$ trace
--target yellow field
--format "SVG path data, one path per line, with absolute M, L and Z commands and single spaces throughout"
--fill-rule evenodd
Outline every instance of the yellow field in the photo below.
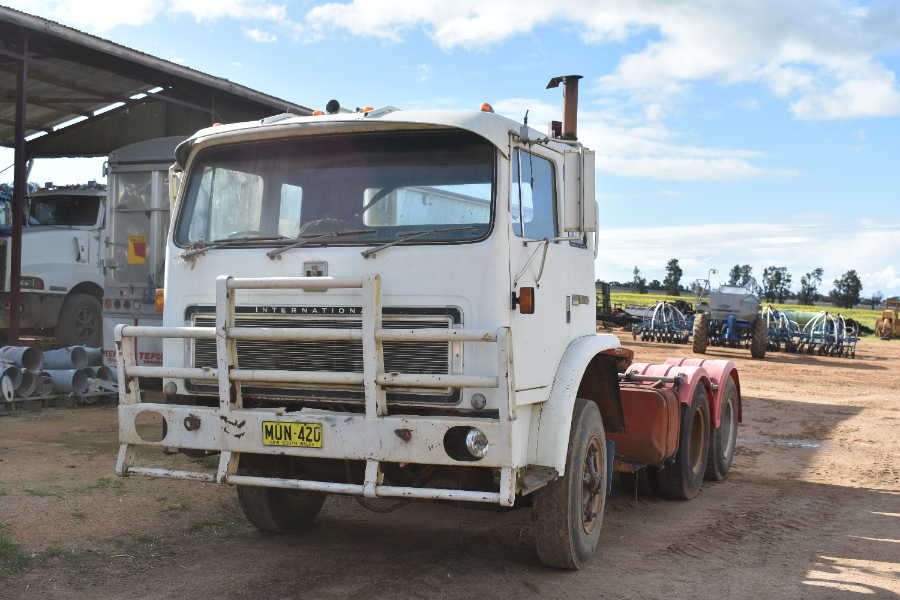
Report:
M 855 320 L 872 329 L 875 328 L 876 318 L 881 316 L 881 310 L 857 309 L 838 309 L 832 306 L 827 307 L 772 303 L 771 306 L 783 310 L 795 310 L 817 312 L 824 310 L 833 314 L 839 313 Z M 673 302 L 680 299 L 692 303 L 694 299 L 692 295 L 688 294 L 678 297 L 669 296 L 664 294 L 644 294 L 622 293 L 611 293 L 611 302 L 614 306 L 616 303 L 638 305 L 644 306 L 663 300 Z M 763 306 L 769 305 L 763 302 Z

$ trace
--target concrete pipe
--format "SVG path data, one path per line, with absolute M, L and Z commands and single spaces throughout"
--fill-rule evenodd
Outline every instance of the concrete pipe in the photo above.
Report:
M 0 401 L 10 402 L 13 398 L 14 394 L 14 387 L 12 384 L 12 382 L 8 376 L 4 374 L 5 375 L 0 376 Z
M 21 369 L 36 372 L 42 369 L 44 361 L 44 357 L 40 350 L 31 347 L 19 346 L 7 346 L 0 349 L 0 358 L 7 362 L 11 362 Z
M 47 372 L 55 383 L 57 391 L 61 393 L 75 393 L 79 394 L 85 391 L 88 387 L 88 378 L 83 369 L 71 369 L 67 370 L 48 370 Z
M 78 346 L 71 347 L 43 352 L 43 357 L 44 361 L 43 365 L 45 369 L 62 370 L 82 369 L 88 365 L 88 355 L 84 347 Z
M 1 373 L 9 379 L 13 390 L 21 384 L 22 380 L 22 373 L 18 368 L 10 363 L 3 363 L 4 366 Z
M 21 370 L 22 380 L 20 385 L 15 388 L 15 397 L 30 397 L 34 392 L 36 387 L 36 377 L 32 372 L 25 370 Z

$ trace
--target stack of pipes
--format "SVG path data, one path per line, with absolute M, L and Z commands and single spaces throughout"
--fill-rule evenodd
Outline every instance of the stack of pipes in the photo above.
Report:
M 43 352 L 35 348 L 20 346 L 8 346 L 0 349 L 0 401 L 10 402 L 15 398 L 44 397 L 55 392 L 60 393 L 78 395 L 88 393 L 113 393 L 117 391 L 117 375 L 114 370 L 104 366 L 95 368 L 87 367 L 88 362 L 100 356 L 101 349 L 76 346 Z

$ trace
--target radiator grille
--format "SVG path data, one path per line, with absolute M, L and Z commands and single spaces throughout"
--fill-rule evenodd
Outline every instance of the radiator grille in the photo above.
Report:
M 301 342 L 240 340 L 236 344 L 240 369 L 348 372 L 363 373 L 363 356 L 362 343 L 353 341 L 319 341 Z M 383 342 L 385 370 L 389 372 L 428 374 L 449 374 L 450 344 L 446 342 Z M 362 329 L 361 319 L 351 317 L 335 318 L 285 317 L 238 317 L 234 320 L 237 327 Z M 449 328 L 449 319 L 395 317 L 383 316 L 384 329 Z M 199 339 L 194 342 L 194 367 L 216 367 L 216 341 Z M 196 315 L 193 322 L 199 327 L 215 327 L 214 315 Z

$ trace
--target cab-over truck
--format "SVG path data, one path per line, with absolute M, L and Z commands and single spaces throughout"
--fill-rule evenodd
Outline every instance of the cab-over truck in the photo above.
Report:
M 119 476 L 154 476 L 234 485 L 248 521 L 264 531 L 289 532 L 313 522 L 328 494 L 352 494 L 366 507 L 383 511 L 413 499 L 532 508 L 539 559 L 555 567 L 578 569 L 595 553 L 613 470 L 634 483 L 637 474 L 655 479 L 664 495 L 688 499 L 696 494 L 704 477 L 721 480 L 731 466 L 740 412 L 739 378 L 731 362 L 671 359 L 664 365 L 636 364 L 614 335 L 595 335 L 593 274 L 600 241 L 594 197 L 594 154 L 576 140 L 577 75 L 552 80 L 565 86 L 564 117 L 545 134 L 494 113 L 487 103 L 480 111 L 399 111 L 391 107 L 343 113 L 330 102 L 328 112 L 306 117 L 287 115 L 201 130 L 176 148 L 176 163 L 183 173 L 167 245 L 162 327 L 117 326 L 120 448 L 116 470 Z M 194 456 L 220 455 L 217 473 L 150 468 L 135 464 L 136 448 L 143 445 Z M 143 337 L 163 338 L 164 366 L 136 366 L 133 340 Z M 163 377 L 166 403 L 141 402 L 139 377 Z M 162 421 L 163 439 L 149 435 L 145 419 Z

